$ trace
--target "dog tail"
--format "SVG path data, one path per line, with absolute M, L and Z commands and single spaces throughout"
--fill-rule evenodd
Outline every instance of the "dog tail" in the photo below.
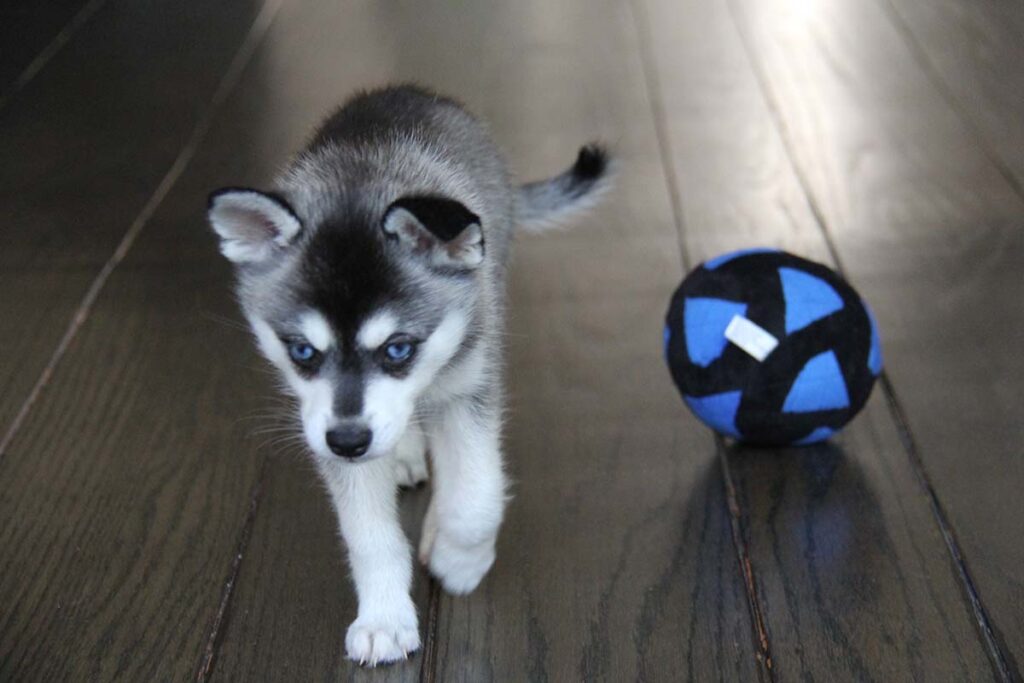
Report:
M 603 195 L 611 188 L 614 171 L 614 161 L 605 147 L 594 142 L 581 148 L 573 166 L 558 176 L 544 180 L 524 184 L 519 188 L 518 229 L 528 232 L 538 232 L 561 226 L 596 205 Z

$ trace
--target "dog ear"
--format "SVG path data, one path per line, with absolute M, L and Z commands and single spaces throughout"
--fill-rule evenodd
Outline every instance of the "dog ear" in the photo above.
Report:
M 399 199 L 390 206 L 385 214 L 382 226 L 385 233 L 390 239 L 397 240 L 416 253 L 427 257 L 432 265 L 443 268 L 462 270 L 473 270 L 483 262 L 485 245 L 479 217 L 459 202 L 447 198 L 418 196 Z
M 301 223 L 293 211 L 283 199 L 256 190 L 244 188 L 225 188 L 210 194 L 207 216 L 212 227 L 221 238 L 221 252 L 230 260 L 236 263 L 257 263 L 267 260 L 276 251 L 287 246 L 301 230 Z

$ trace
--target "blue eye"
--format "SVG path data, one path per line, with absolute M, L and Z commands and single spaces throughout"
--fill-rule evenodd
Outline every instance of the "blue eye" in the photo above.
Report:
M 294 362 L 299 363 L 309 363 L 317 354 L 316 349 L 311 345 L 305 342 L 290 342 L 288 346 L 289 355 Z
M 402 362 L 407 360 L 411 357 L 413 350 L 413 343 L 404 342 L 395 342 L 387 345 L 385 351 L 387 358 L 393 362 Z

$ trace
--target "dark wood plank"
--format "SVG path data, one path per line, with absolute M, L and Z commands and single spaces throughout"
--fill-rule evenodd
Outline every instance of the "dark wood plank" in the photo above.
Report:
M 247 0 L 182 7 L 180 2 L 162 1 L 147 3 L 109 0 L 23 91 L 0 111 L 0 215 L 5 216 L 0 236 L 0 403 L 0 441 L 49 360 L 86 291 L 182 149 L 259 9 L 259 3 Z
M 607 374 L 580 369 L 578 359 L 562 357 L 539 364 L 540 352 L 512 351 L 512 367 L 538 368 L 512 387 L 519 398 L 509 440 L 517 491 L 499 546 L 499 561 L 480 589 L 467 600 L 444 599 L 441 604 L 437 680 L 509 680 L 758 680 L 746 600 L 733 549 L 720 472 L 710 443 L 701 444 L 699 429 L 681 416 L 652 416 L 673 396 L 657 377 L 645 372 L 628 381 L 629 388 L 614 388 L 613 376 L 638 362 L 610 345 L 623 346 L 618 328 L 604 331 L 616 338 L 586 357 L 591 365 L 605 364 Z M 613 324 L 628 320 L 642 328 L 658 312 L 628 301 L 611 318 L 608 306 L 590 306 L 589 312 L 577 312 L 572 324 L 561 323 L 563 340 L 591 338 L 582 331 L 609 319 Z M 521 317 L 538 326 L 578 305 L 568 304 L 564 308 L 538 307 Z M 542 372 L 554 376 L 544 391 L 523 387 L 530 380 L 538 381 Z M 579 397 L 600 390 L 605 400 Z M 618 399 L 617 411 L 603 401 Z
M 265 407 L 261 397 L 272 393 L 244 331 L 219 321 L 235 314 L 228 264 L 221 258 L 202 217 L 206 192 L 226 174 L 240 179 L 270 176 L 273 163 L 306 133 L 306 121 L 270 105 L 272 49 L 246 72 L 238 97 L 229 100 L 203 148 L 104 288 L 45 391 L 0 462 L 0 602 L 0 680 L 181 680 L 193 677 L 212 627 L 242 532 L 262 462 L 248 436 L 253 423 L 244 418 Z M 242 118 L 254 99 L 269 105 L 262 116 Z M 263 150 L 246 143 L 255 136 Z
M 993 633 L 980 630 L 1002 675 L 1018 675 L 1024 644 L 1024 584 L 1022 580 L 1024 517 L 1006 513 L 1024 482 L 1019 456 L 1024 446 L 1019 388 L 1024 384 L 1024 361 L 1017 350 L 1024 333 L 1020 265 L 1024 260 L 1024 204 L 921 69 L 901 35 L 876 3 L 828 2 L 796 6 L 743 0 L 735 3 L 739 22 L 801 180 L 836 247 L 849 276 L 873 305 L 883 333 L 889 375 L 928 474 L 951 523 L 988 615 Z M 975 615 L 984 628 L 986 613 Z
M 458 7 L 439 1 L 374 5 L 370 15 L 341 9 L 313 14 L 307 35 L 296 29 L 297 44 L 279 49 L 281 62 L 301 68 L 347 60 L 348 70 L 313 72 L 320 88 L 302 95 L 309 109 L 326 109 L 321 97 L 350 91 L 352 76 L 419 80 L 460 96 L 487 118 L 519 168 L 541 175 L 564 167 L 587 136 L 613 131 L 630 170 L 610 208 L 577 232 L 521 242 L 516 261 L 511 360 L 514 375 L 509 460 L 517 485 L 495 572 L 470 598 L 440 597 L 436 640 L 418 660 L 373 675 L 406 679 L 420 676 L 422 657 L 436 658 L 435 680 L 519 680 L 634 677 L 642 673 L 657 678 L 688 670 L 692 678 L 756 679 L 746 603 L 735 560 L 713 443 L 683 417 L 660 358 L 659 339 L 666 290 L 681 276 L 678 253 L 640 81 L 636 49 L 622 10 L 580 29 L 584 7 L 469 5 Z M 326 502 L 307 494 L 307 478 L 276 471 L 251 541 L 254 551 L 244 566 L 215 672 L 223 679 L 284 677 L 307 680 L 352 676 L 356 668 L 342 659 L 342 638 L 354 609 L 350 588 L 342 579 Z M 610 37 L 616 53 L 590 65 L 598 40 Z M 606 88 L 601 76 L 609 73 L 628 88 L 628 95 Z M 318 30 L 340 36 L 333 47 L 312 40 Z M 619 58 L 628 68 L 606 71 Z M 620 405 L 632 403 L 634 409 L 624 416 Z
M 759 600 L 769 633 L 774 669 L 779 679 L 894 680 L 987 679 L 992 672 L 939 531 L 881 394 L 878 390 L 863 414 L 829 445 L 801 450 L 727 450 L 727 462 L 743 514 L 746 545 L 756 573 Z M 665 114 L 665 129 L 680 192 L 686 247 L 693 263 L 735 248 L 773 245 L 829 263 L 830 253 L 780 138 L 726 4 L 648 0 L 651 42 Z M 884 292 L 874 291 L 868 297 L 872 304 L 887 299 Z
M 954 106 L 961 111 L 969 126 L 1020 194 L 1024 192 L 1024 99 L 1024 4 L 994 0 L 881 0 L 923 66 Z
M 97 2 L 84 0 L 51 0 L 40 2 L 29 0 L 11 0 L 0 6 L 0 101 L 17 86 L 17 82 L 35 61 L 52 49 L 53 41 L 65 30 L 71 32 L 80 21 L 88 18 Z M 79 17 L 80 12 L 86 16 Z
M 238 353 L 245 335 L 204 315 L 227 316 L 234 307 L 225 285 L 230 278 L 215 254 L 201 255 L 211 245 L 200 230 L 194 195 L 178 198 L 179 216 L 189 204 L 187 219 L 151 226 L 155 231 L 176 232 L 177 247 L 165 236 L 163 253 L 149 248 L 117 270 L 43 396 L 0 462 L 0 520 L 0 600 L 5 606 L 0 621 L 0 678 L 7 680 L 181 680 L 192 676 L 229 569 L 259 467 L 239 417 L 258 410 L 258 397 L 270 390 L 248 369 L 256 359 Z
M 857 422 L 827 444 L 803 449 L 766 451 L 737 448 L 728 451 L 729 466 L 744 509 L 748 546 L 759 579 L 759 596 L 767 621 L 776 672 L 781 680 L 799 676 L 828 680 L 991 680 L 993 675 L 983 646 L 972 625 L 972 615 L 944 551 L 942 535 L 933 520 L 926 496 L 917 488 L 883 396 L 875 394 Z

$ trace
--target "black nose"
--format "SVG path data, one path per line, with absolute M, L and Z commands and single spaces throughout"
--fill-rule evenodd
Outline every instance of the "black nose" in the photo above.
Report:
M 366 453 L 372 440 L 372 433 L 370 429 L 357 423 L 339 426 L 326 432 L 326 442 L 331 451 L 337 455 L 348 458 L 358 458 Z

